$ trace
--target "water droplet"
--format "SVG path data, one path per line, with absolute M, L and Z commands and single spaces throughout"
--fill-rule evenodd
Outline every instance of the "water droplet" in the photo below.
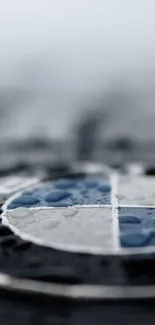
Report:
M 36 198 L 28 195 L 22 195 L 20 196 L 13 201 L 12 204 L 17 205 L 18 208 L 18 205 L 22 205 L 20 206 L 25 205 L 26 207 L 26 205 L 30 206 L 28 205 L 34 205 L 38 203 L 39 203 L 39 199 Z
M 141 223 L 141 218 L 139 216 L 131 215 L 127 215 L 123 214 L 125 215 L 120 215 L 119 217 L 119 221 L 122 225 L 124 223 L 129 224 L 137 224 Z
M 51 192 L 45 197 L 45 198 L 47 202 L 52 202 L 50 201 L 56 202 L 60 200 L 64 199 L 72 195 L 70 194 L 72 193 L 70 193 L 66 191 L 62 191 L 56 190 Z
M 124 247 L 142 247 L 147 246 L 150 239 L 150 235 L 148 234 L 146 234 L 141 231 L 134 232 L 132 231 L 133 232 L 124 233 L 122 234 L 120 240 L 121 238 L 121 245 Z
M 58 202 L 54 202 L 53 204 L 53 201 L 50 205 L 50 206 L 55 207 L 67 207 L 72 205 L 72 203 Z
M 72 187 L 76 187 L 77 183 L 77 182 L 76 180 L 62 179 L 64 180 L 59 180 L 55 183 L 55 187 L 58 188 L 63 189 L 67 189 Z
M 85 184 L 86 188 L 90 189 L 88 188 L 94 188 L 98 186 L 98 182 L 97 181 L 92 179 L 87 179 L 89 180 L 85 180 L 84 182 L 84 186 Z
M 87 196 L 85 195 L 89 192 L 88 191 L 87 189 L 83 189 L 80 191 L 83 196 Z
M 111 187 L 110 184 L 105 184 L 107 183 L 103 184 L 102 184 L 98 186 L 98 190 L 102 192 L 110 192 L 111 191 Z
M 67 207 L 63 213 L 64 216 L 67 217 L 74 216 L 78 211 L 79 210 L 75 207 L 68 207 L 68 209 Z
M 60 220 L 49 220 L 45 222 L 44 221 L 43 228 L 45 229 L 49 229 L 49 230 L 54 228 L 58 227 L 58 226 L 60 222 Z

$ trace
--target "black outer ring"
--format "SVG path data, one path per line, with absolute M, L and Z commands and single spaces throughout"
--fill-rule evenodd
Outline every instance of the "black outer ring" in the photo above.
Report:
M 101 324 L 110 325 L 122 325 L 126 324 L 141 325 L 153 325 L 155 320 L 155 301 L 146 300 L 137 302 L 136 300 L 131 300 L 127 302 L 95 302 L 91 301 L 80 302 L 68 301 L 60 299 L 51 298 L 50 300 L 44 299 L 38 296 L 34 297 L 17 295 L 9 295 L 2 291 L 0 293 L 0 323 L 4 325 L 15 325 L 17 322 L 21 325 L 47 325 L 51 324 L 58 325 L 83 325 L 87 324 L 92 325 L 103 325 Z

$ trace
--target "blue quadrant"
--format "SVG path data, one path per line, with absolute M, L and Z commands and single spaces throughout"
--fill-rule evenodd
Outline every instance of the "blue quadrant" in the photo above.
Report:
M 119 223 L 120 233 L 120 242 L 122 247 L 131 248 L 143 247 L 150 246 L 155 246 L 155 208 L 132 207 L 119 207 L 118 212 Z
M 9 204 L 8 209 L 14 209 L 18 207 L 44 207 L 48 206 L 55 207 L 65 207 L 75 205 L 91 205 L 100 204 L 111 205 L 111 188 L 109 180 L 106 178 L 100 178 L 88 177 L 84 179 L 64 179 L 58 180 L 52 183 L 46 183 L 31 190 L 23 192 L 19 197 L 15 199 Z

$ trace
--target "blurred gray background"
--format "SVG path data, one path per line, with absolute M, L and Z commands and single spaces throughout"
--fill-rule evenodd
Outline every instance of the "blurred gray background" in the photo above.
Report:
M 155 4 L 154 0 L 70 0 L 0 0 L 0 126 L 1 138 L 24 138 L 32 135 L 39 134 L 58 139 L 70 139 L 73 135 L 73 125 L 83 111 L 101 108 L 109 114 L 103 136 L 107 138 L 122 134 L 126 136 L 133 135 L 139 139 L 154 139 L 155 135 L 155 41 L 154 33 L 155 27 Z

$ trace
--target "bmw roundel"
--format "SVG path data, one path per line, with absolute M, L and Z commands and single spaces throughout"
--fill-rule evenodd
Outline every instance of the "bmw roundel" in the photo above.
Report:
M 15 233 L 23 238 L 45 246 L 72 252 L 81 252 L 95 254 L 109 254 L 116 255 L 133 254 L 139 252 L 155 252 L 155 210 L 154 206 L 155 198 L 155 177 L 148 178 L 144 175 L 126 174 L 121 175 L 112 171 L 104 170 L 99 173 L 94 173 L 90 172 L 85 175 L 74 178 L 61 178 L 56 180 L 43 182 L 39 180 L 33 184 L 28 184 L 25 189 L 15 194 L 8 199 L 3 207 L 3 223 L 8 225 Z

